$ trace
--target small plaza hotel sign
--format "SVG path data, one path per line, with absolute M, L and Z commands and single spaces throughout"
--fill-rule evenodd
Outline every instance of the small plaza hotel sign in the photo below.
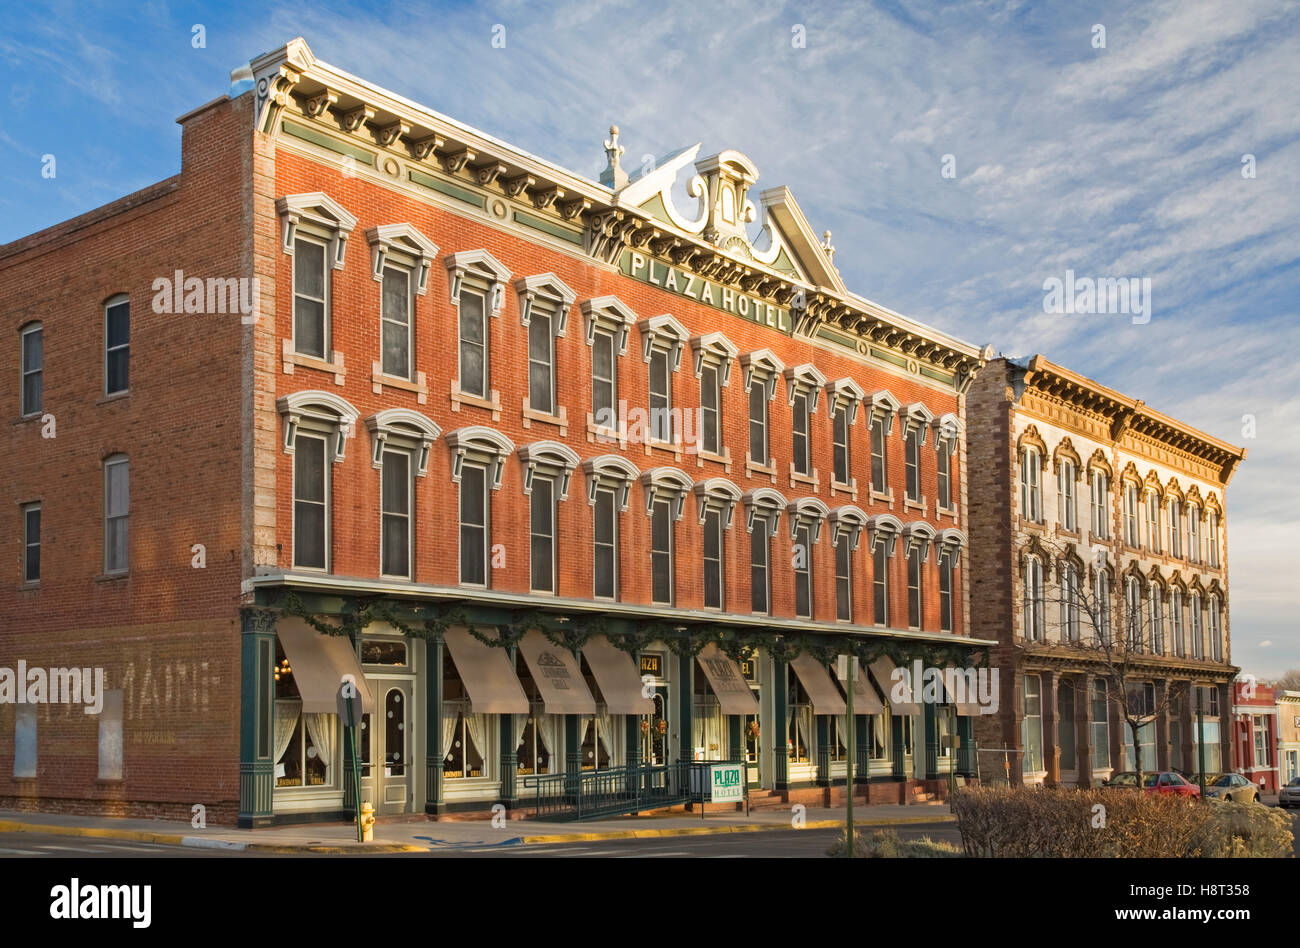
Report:
M 775 306 L 760 298 L 700 277 L 638 252 L 626 250 L 620 255 L 619 268 L 622 273 L 640 281 L 756 323 L 768 326 L 789 335 L 793 333 L 793 324 L 789 310 Z

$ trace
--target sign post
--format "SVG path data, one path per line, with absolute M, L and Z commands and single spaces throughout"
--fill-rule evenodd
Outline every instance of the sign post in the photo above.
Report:
M 361 696 L 352 675 L 345 675 L 342 680 L 337 697 L 338 712 L 341 720 L 346 722 L 348 735 L 347 750 L 350 758 L 353 777 L 354 804 L 358 842 L 364 842 L 364 829 L 362 819 L 361 780 L 357 740 L 357 725 L 362 715 Z
M 838 677 L 847 682 L 846 693 L 847 697 L 846 716 L 847 731 L 846 782 L 847 797 L 846 802 L 846 858 L 852 858 L 855 843 L 853 809 L 855 754 L 854 679 L 854 672 L 857 661 L 855 656 L 840 655 L 837 664 Z

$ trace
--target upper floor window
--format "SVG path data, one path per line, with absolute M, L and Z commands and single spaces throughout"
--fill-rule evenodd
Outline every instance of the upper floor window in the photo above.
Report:
M 738 354 L 738 349 L 718 331 L 704 336 L 697 336 L 692 339 L 696 375 L 700 383 L 701 418 L 698 428 L 701 441 L 700 449 L 703 453 L 719 456 L 723 454 L 721 408 L 721 389 L 728 384 L 731 362 Z
M 905 454 L 906 492 L 907 499 L 917 503 L 923 500 L 922 489 L 921 448 L 925 441 L 928 428 L 934 419 L 933 415 L 920 401 L 908 405 L 903 409 Z
M 704 604 L 705 608 L 716 609 L 724 609 L 725 595 L 725 549 L 723 535 L 723 512 L 715 507 L 710 507 L 705 511 L 703 526 L 703 560 Z
M 805 524 L 799 524 L 794 531 L 795 614 L 799 617 L 811 618 L 813 606 L 812 575 L 812 544 L 810 527 Z
M 1184 628 L 1183 592 L 1175 586 L 1171 591 L 1170 598 L 1170 613 L 1172 632 L 1172 645 L 1174 653 L 1177 657 L 1183 657 L 1187 655 Z
M 1142 633 L 1141 590 L 1140 582 L 1137 577 L 1129 576 L 1126 582 L 1125 598 L 1126 602 L 1126 623 L 1128 638 L 1128 647 L 1131 652 L 1142 652 L 1144 648 L 1144 637 Z
M 459 485 L 459 577 L 462 585 L 490 587 L 492 544 L 491 492 L 501 487 L 506 458 L 515 451 L 514 443 L 497 431 L 483 426 L 469 426 L 451 431 L 445 439 L 453 454 L 451 475 L 453 482 Z M 526 477 L 530 479 L 535 473 L 530 465 Z
M 936 445 L 937 479 L 937 508 L 942 509 L 949 509 L 953 508 L 951 484 L 951 455 L 949 450 L 942 442 Z
M 744 354 L 741 359 L 745 387 L 749 397 L 749 454 L 752 465 L 767 467 L 771 462 L 769 428 L 769 402 L 775 397 L 777 381 L 784 365 L 770 350 L 765 349 Z
M 1098 539 L 1109 539 L 1109 520 L 1107 499 L 1109 490 L 1108 477 L 1103 471 L 1095 469 L 1091 473 L 1090 486 L 1091 490 L 1090 501 L 1091 518 L 1090 529 L 1092 536 Z
M 907 557 L 908 569 L 908 606 L 909 628 L 922 629 L 924 620 L 923 599 L 923 561 L 922 548 L 918 546 L 911 549 Z
M 381 575 L 408 579 L 411 577 L 412 515 L 412 490 L 411 453 L 401 450 L 383 450 L 381 461 Z
M 43 405 L 43 328 L 41 323 L 34 323 L 24 327 L 20 332 L 22 389 L 21 394 L 21 414 L 25 417 L 41 413 Z
M 1139 485 L 1135 482 L 1124 482 L 1124 518 L 1125 532 L 1124 541 L 1128 546 L 1136 548 L 1140 546 L 1139 517 L 1140 495 Z
M 889 556 L 888 545 L 881 539 L 872 544 L 873 562 L 873 618 L 874 624 L 883 626 L 888 625 L 889 605 L 889 577 L 888 572 Z
M 849 435 L 848 407 L 842 406 L 833 407 L 832 414 L 833 444 L 833 478 L 837 483 L 848 484 L 850 476 Z
M 1039 451 L 1032 447 L 1025 447 L 1021 449 L 1020 464 L 1020 491 L 1021 515 L 1028 521 L 1039 523 L 1043 521 L 1042 508 L 1041 471 L 1042 458 Z
M 614 333 L 602 328 L 594 331 L 592 343 L 592 414 L 595 425 L 605 428 L 615 428 L 618 423 L 618 396 L 616 371 L 617 359 L 617 340 Z
M 954 558 L 949 555 L 940 555 L 938 562 L 940 609 L 940 630 L 946 632 L 952 632 L 954 628 Z
M 114 455 L 104 461 L 104 572 L 108 574 L 125 572 L 128 568 L 129 471 L 127 458 L 123 455 Z
M 1183 554 L 1182 549 L 1182 501 L 1175 497 L 1171 497 L 1169 501 L 1170 554 L 1174 557 L 1181 558 Z
M 879 494 L 889 493 L 887 439 L 892 432 L 894 418 L 900 407 L 900 403 L 886 389 L 873 393 L 866 401 L 869 410 L 867 420 L 870 434 L 872 491 Z
M 555 416 L 558 412 L 555 388 L 555 339 L 565 335 L 568 311 L 577 295 L 552 273 L 519 278 L 514 284 L 519 297 L 521 322 L 527 330 L 528 348 L 528 410 Z
M 1220 544 L 1219 515 L 1217 511 L 1211 510 L 1208 515 L 1207 532 L 1208 558 L 1209 565 L 1213 568 L 1218 568 L 1220 564 Z
M 300 432 L 295 436 L 293 468 L 293 526 L 292 563 L 295 568 L 327 570 L 328 533 L 329 489 L 327 440 L 323 435 Z
M 642 320 L 637 324 L 642 336 L 643 360 L 648 366 L 649 412 L 650 437 L 652 441 L 674 445 L 678 439 L 678 426 L 673 414 L 673 374 L 678 371 L 685 342 L 689 336 L 684 327 L 670 315 L 664 315 Z
M 811 443 L 811 417 L 815 414 L 821 389 L 826 383 L 825 377 L 811 364 L 805 363 L 784 370 L 792 419 L 792 474 L 807 478 L 812 476 Z
M 873 421 L 870 428 L 871 442 L 871 466 L 872 490 L 878 493 L 884 493 L 888 491 L 887 470 L 887 451 L 886 432 L 884 423 Z
M 1193 593 L 1189 596 L 1188 607 L 1188 630 L 1191 641 L 1191 657 L 1198 659 L 1203 658 L 1204 652 L 1204 647 L 1201 614 L 1201 596 L 1197 593 Z
M 1077 513 L 1077 503 L 1075 494 L 1077 471 L 1074 461 L 1069 459 L 1061 459 L 1058 474 L 1058 490 L 1059 520 L 1063 529 L 1073 532 L 1078 530 Z
M 41 503 L 25 504 L 22 509 L 23 523 L 23 582 L 28 583 L 40 582 L 41 514 Z
M 457 393 L 480 399 L 496 401 L 491 385 L 491 354 L 489 317 L 498 317 L 504 305 L 505 285 L 512 273 L 485 250 L 471 250 L 449 254 L 443 259 L 448 270 L 451 302 L 458 308 L 458 360 Z
M 533 478 L 530 494 L 530 590 L 535 592 L 556 593 L 556 482 L 554 478 L 540 475 Z
M 1035 556 L 1026 557 L 1024 571 L 1024 637 L 1031 641 L 1042 641 L 1044 637 L 1043 574 L 1041 561 Z
M 612 489 L 597 489 L 593 507 L 594 535 L 594 597 L 612 599 L 617 596 L 618 552 L 618 531 L 616 495 Z
M 768 517 L 760 515 L 753 518 L 751 534 L 751 611 L 755 613 L 769 614 L 771 610 L 770 601 L 770 544 L 771 528 Z
M 298 354 L 329 361 L 331 356 L 331 292 L 329 270 L 343 268 L 348 237 L 357 219 L 324 193 L 315 192 L 285 196 L 277 200 L 277 210 L 283 225 L 282 242 L 284 251 L 292 255 L 293 351 Z
M 673 577 L 673 501 L 667 498 L 657 498 L 652 502 L 651 523 L 651 559 L 652 603 L 672 605 L 674 600 Z
M 105 306 L 105 394 L 109 395 L 127 391 L 129 387 L 129 299 L 124 294 L 110 299 Z
M 1080 610 L 1081 590 L 1078 566 L 1074 562 L 1066 561 L 1061 565 L 1060 572 L 1061 602 L 1061 625 L 1062 641 L 1076 643 L 1080 640 Z
M 381 374 L 410 381 L 415 380 L 413 331 L 414 311 L 411 294 L 424 295 L 427 288 L 427 277 L 438 248 L 409 224 L 394 224 L 372 228 L 366 233 L 371 246 L 373 278 L 381 284 Z
M 1188 533 L 1188 557 L 1191 562 L 1199 563 L 1201 556 L 1200 508 L 1190 504 L 1187 509 Z
M 1221 616 L 1218 596 L 1212 595 L 1208 599 L 1208 630 L 1210 642 L 1210 656 L 1213 661 L 1223 661 L 1223 643 L 1221 633 Z
M 1094 596 L 1095 600 L 1095 629 L 1102 647 L 1109 648 L 1113 644 L 1111 634 L 1112 627 L 1111 590 L 1109 574 L 1104 570 L 1100 569 L 1096 571 Z
M 1148 585 L 1149 619 L 1151 630 L 1151 639 L 1152 651 L 1156 654 L 1164 655 L 1165 647 L 1165 625 L 1163 596 L 1161 588 L 1154 583 Z
M 852 543 L 848 535 L 837 535 L 835 541 L 836 618 L 840 621 L 852 621 Z
M 1161 538 L 1160 495 L 1154 491 L 1148 491 L 1146 495 L 1147 521 L 1147 532 L 1150 551 L 1154 553 L 1161 553 Z

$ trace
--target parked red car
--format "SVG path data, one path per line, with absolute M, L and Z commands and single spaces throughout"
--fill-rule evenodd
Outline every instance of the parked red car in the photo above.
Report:
M 1200 787 L 1191 783 L 1180 774 L 1172 771 L 1143 774 L 1142 786 L 1145 793 L 1171 794 L 1196 798 L 1200 798 Z M 1122 789 L 1137 789 L 1137 774 L 1133 772 L 1121 772 L 1114 775 L 1104 783 L 1104 787 Z

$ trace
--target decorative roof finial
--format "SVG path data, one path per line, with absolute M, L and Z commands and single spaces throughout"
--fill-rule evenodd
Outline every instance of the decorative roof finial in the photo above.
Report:
M 618 143 L 619 129 L 617 125 L 611 125 L 609 129 L 610 139 L 605 141 L 604 146 L 607 155 L 608 167 L 602 172 L 599 182 L 615 190 L 619 190 L 628 183 L 628 175 L 620 168 L 620 160 L 626 149 Z
M 828 262 L 833 264 L 833 259 L 836 249 L 831 242 L 832 232 L 829 230 L 824 231 L 822 247 L 828 258 Z

